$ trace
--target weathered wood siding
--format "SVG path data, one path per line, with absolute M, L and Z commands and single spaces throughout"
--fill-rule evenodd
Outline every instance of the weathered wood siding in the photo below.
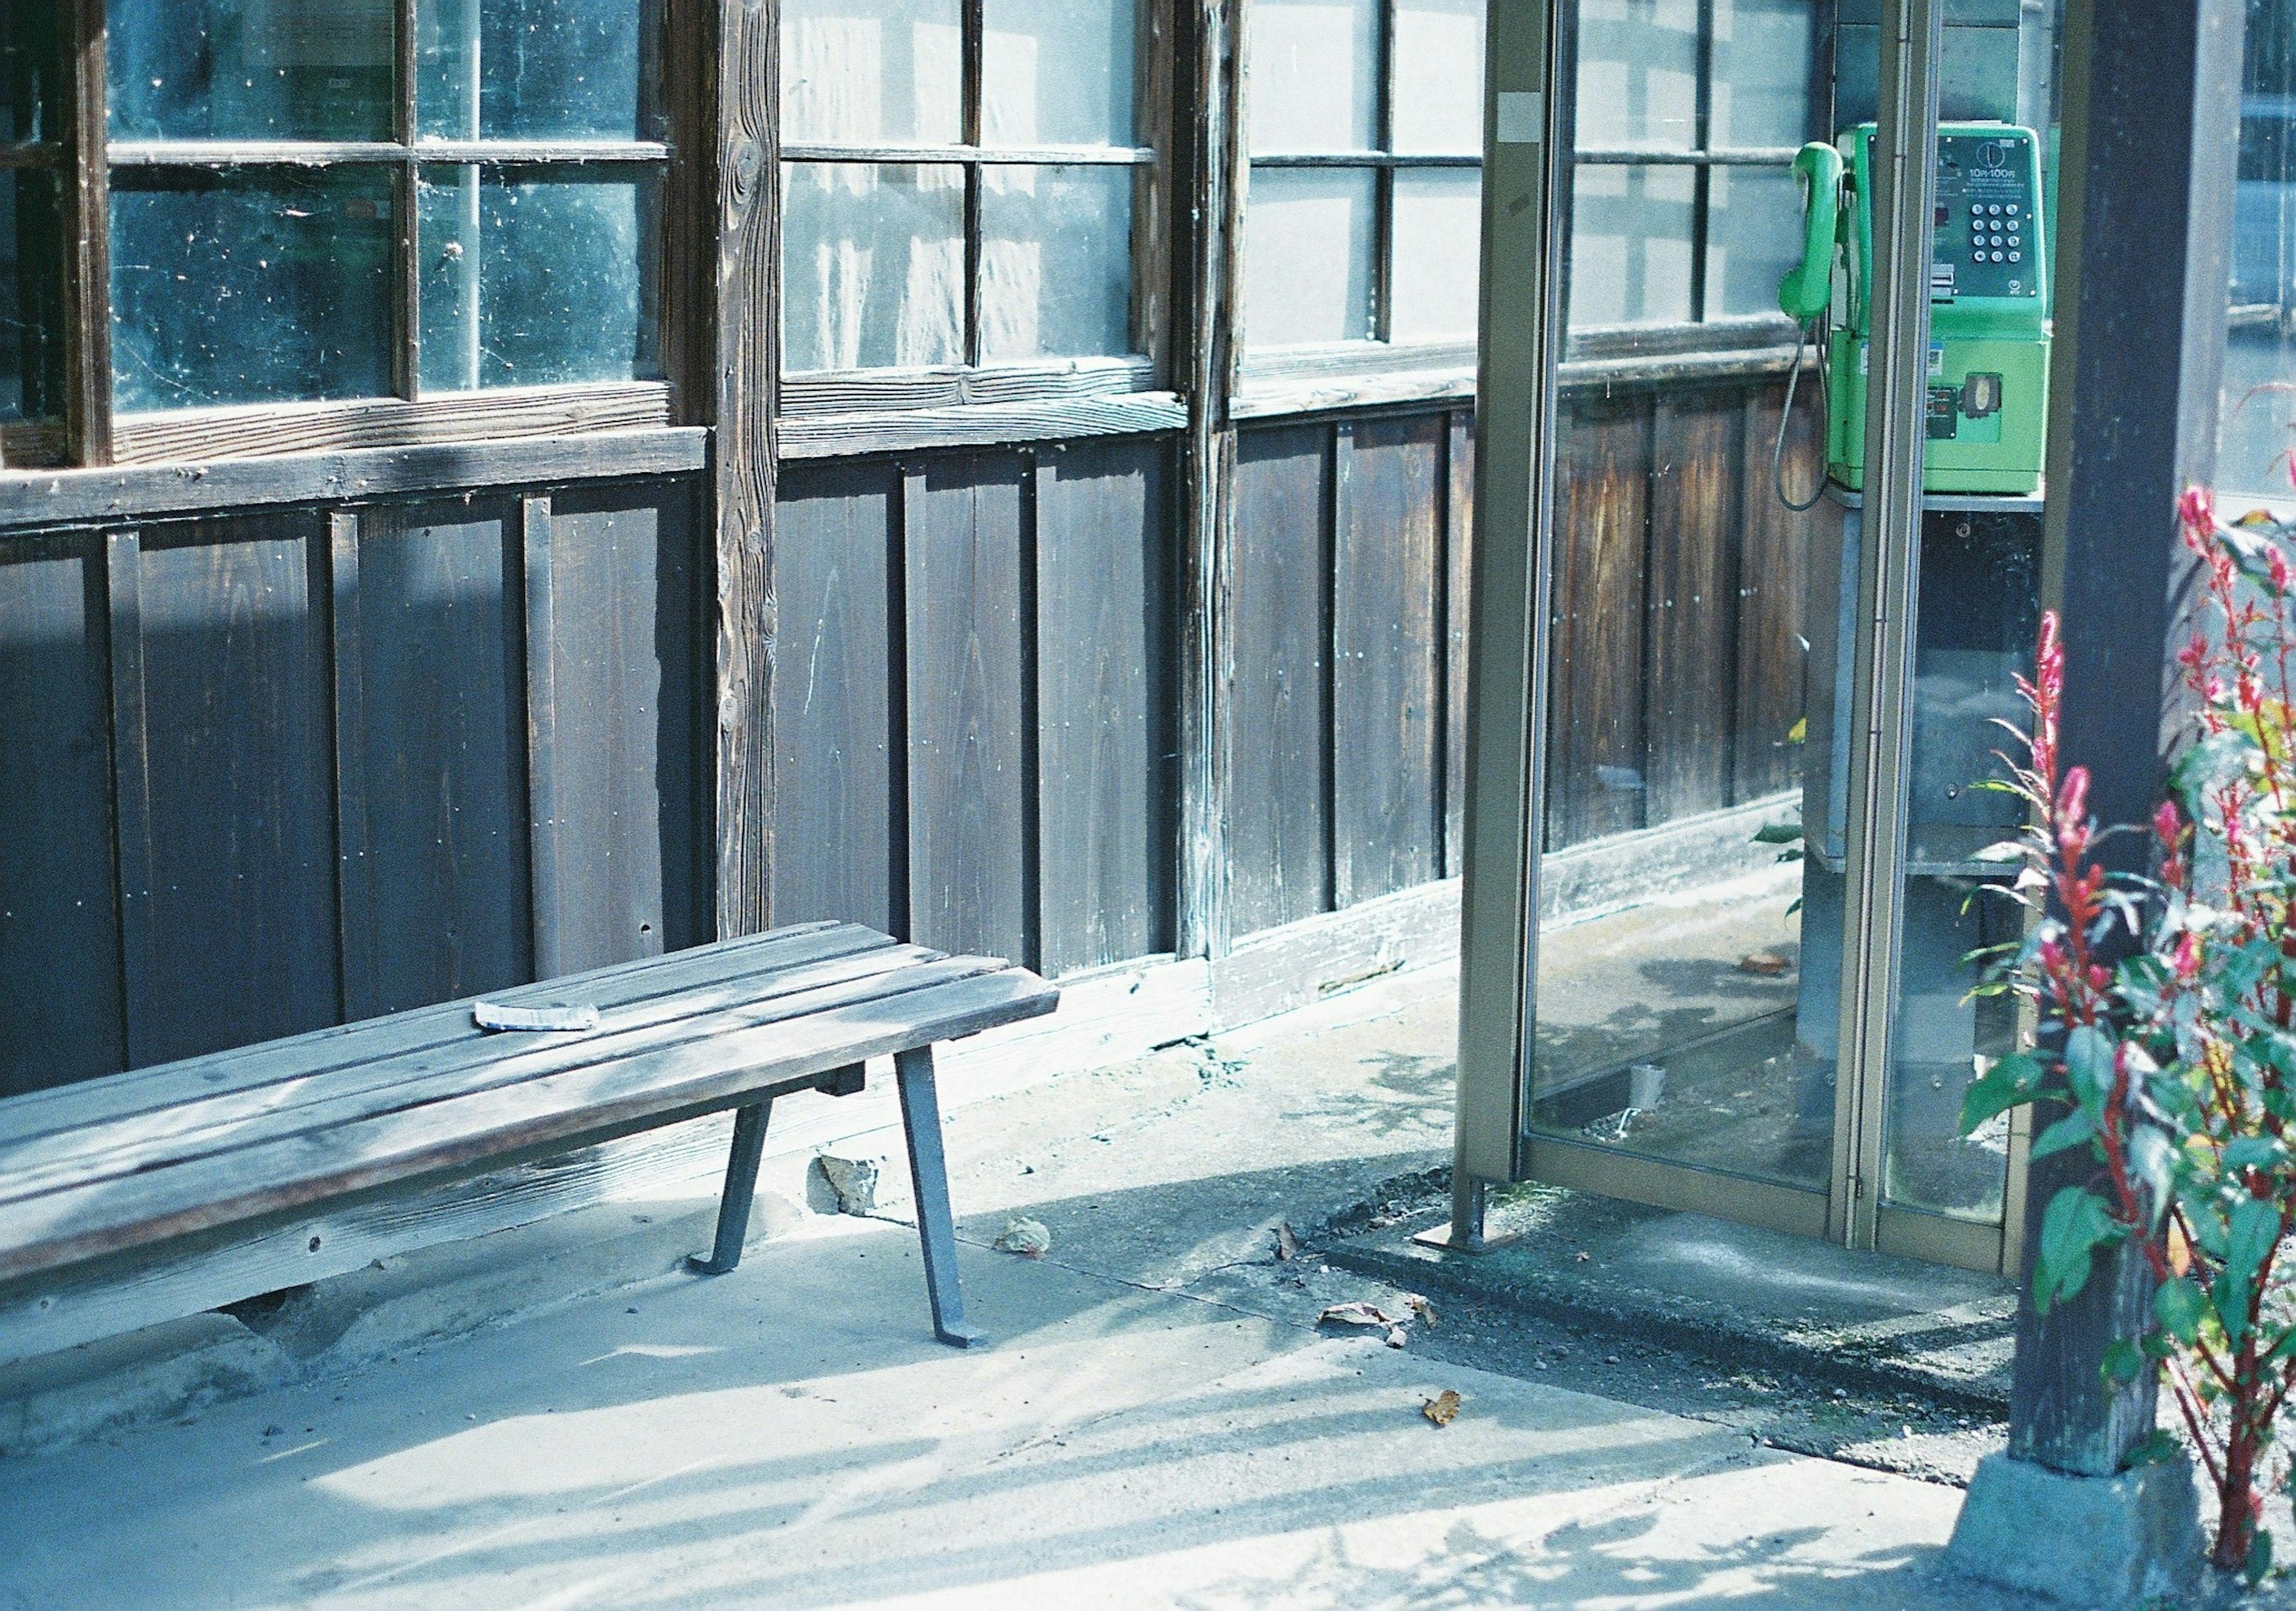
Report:
M 0 537 L 0 1094 L 305 1030 L 710 938 L 714 925 L 707 764 L 706 546 L 691 487 L 652 479 L 521 497 L 476 494 Z

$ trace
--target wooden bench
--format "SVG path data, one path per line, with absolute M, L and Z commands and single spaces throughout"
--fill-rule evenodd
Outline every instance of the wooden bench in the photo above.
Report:
M 964 1317 L 933 1073 L 933 1045 L 1054 1010 L 1058 993 L 1031 973 L 994 959 L 946 956 L 854 925 L 816 922 L 390 1017 L 0 1100 L 0 1289 L 149 1249 L 244 1233 L 316 1208 L 467 1175 L 731 1108 L 737 1117 L 712 1253 L 689 1262 L 706 1274 L 731 1271 L 739 1262 L 773 1099 L 806 1089 L 848 1095 L 860 1089 L 865 1059 L 894 1057 L 936 1336 L 959 1347 L 978 1340 Z M 594 1027 L 573 1031 L 484 1031 L 473 1018 L 480 1008 L 491 1018 L 530 1010 L 594 1009 Z

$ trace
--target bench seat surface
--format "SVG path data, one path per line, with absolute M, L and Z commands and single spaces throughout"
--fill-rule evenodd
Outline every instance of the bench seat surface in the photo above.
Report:
M 0 1100 L 0 1282 L 389 1186 L 617 1135 L 819 1083 L 824 1075 L 873 1057 L 933 1044 L 1054 1010 L 1058 993 L 1031 973 L 996 959 L 947 956 L 852 924 L 816 922 L 489 994 L 504 1004 L 584 1003 L 599 1009 L 598 1027 L 581 1033 L 490 1033 L 476 1027 L 468 1000 Z

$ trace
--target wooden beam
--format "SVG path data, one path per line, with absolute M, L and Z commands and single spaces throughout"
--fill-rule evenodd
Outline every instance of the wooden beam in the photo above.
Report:
M 106 142 L 106 42 L 103 0 L 77 0 L 71 8 L 68 71 L 64 74 L 67 125 L 73 137 L 65 189 L 65 228 L 70 245 L 65 274 L 67 454 L 72 463 L 108 465 L 111 453 L 111 366 L 110 318 L 110 229 Z

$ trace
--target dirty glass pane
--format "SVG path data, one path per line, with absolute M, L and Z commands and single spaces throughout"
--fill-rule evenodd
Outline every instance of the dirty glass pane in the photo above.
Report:
M 61 276 L 63 240 L 59 179 L 53 173 L 35 170 L 0 174 L 0 419 L 53 418 L 62 414 L 63 381 L 63 325 Z
M 1712 108 L 1709 140 L 1712 148 L 1799 146 L 1809 135 L 1810 73 L 1816 7 L 1808 0 L 1714 0 Z
M 394 0 L 168 0 L 167 4 L 118 4 L 110 8 L 108 48 L 109 128 L 113 139 L 294 139 L 384 140 L 391 137 L 394 58 Z
M 420 383 L 424 392 L 652 379 L 660 374 L 655 260 L 660 222 L 659 183 L 655 174 L 463 166 L 425 168 L 419 184 L 422 274 Z
M 417 127 L 422 137 L 451 139 L 647 139 L 661 137 L 659 58 L 660 0 L 417 0 Z
M 1131 0 L 1093 0 L 1075 5 L 1045 6 L 1040 0 L 983 0 L 982 142 L 993 145 L 1059 144 L 1129 145 L 1135 142 L 1136 12 Z
M 981 345 L 984 363 L 1130 353 L 1131 217 L 1134 170 L 1117 167 L 1035 167 L 989 166 L 982 171 L 980 265 Z
M 1776 314 L 1779 281 L 1798 263 L 1801 214 L 1800 183 L 1789 170 L 1718 166 L 1710 170 L 1705 310 L 1709 318 Z
M 2250 8 L 2245 52 L 2218 472 L 2220 491 L 2280 506 L 2292 499 L 2291 450 L 2296 444 L 2296 4 L 2288 0 L 2254 0 Z
M 782 137 L 787 143 L 957 143 L 962 137 L 961 0 L 783 0 L 781 9 Z
M 1684 165 L 1638 166 L 1581 163 L 1574 170 L 1575 198 L 1568 304 L 1570 326 L 1573 331 L 1611 326 L 1684 322 L 1693 316 L 1691 275 L 1696 169 Z
M 1253 152 L 1341 151 L 1373 149 L 1377 143 L 1379 0 L 1256 0 L 1250 9 L 1249 143 Z
M 124 413 L 218 404 L 262 403 L 389 395 L 390 388 L 390 262 L 395 234 L 390 176 L 385 168 L 349 167 L 323 169 L 246 169 L 221 172 L 115 169 L 111 194 L 114 406 Z
M 783 363 L 791 372 L 956 364 L 964 361 L 964 176 L 961 167 L 792 162 L 784 165 Z
M 60 140 L 64 134 L 61 124 L 61 10 L 53 0 L 0 0 L 0 142 L 32 143 Z
M 1453 338 L 1472 339 L 1477 330 L 1480 265 L 1480 175 L 1473 169 L 1404 170 L 1395 176 L 1391 337 L 1398 341 Z
M 1584 150 L 1643 145 L 1686 150 L 1695 148 L 1699 0 L 1581 0 L 1576 105 L 1576 143 Z
M 1401 152 L 1480 153 L 1482 148 L 1482 123 L 1484 6 L 1482 0 L 1397 0 L 1392 47 L 1391 149 Z
M 1373 338 L 1375 176 L 1365 170 L 1257 168 L 1250 174 L 1246 229 L 1244 334 L 1252 347 L 1365 340 Z

